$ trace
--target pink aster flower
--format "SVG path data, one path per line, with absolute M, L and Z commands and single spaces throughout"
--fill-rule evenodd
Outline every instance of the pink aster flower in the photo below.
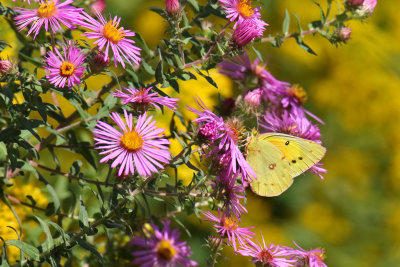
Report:
M 63 3 L 59 3 L 59 0 L 40 0 L 40 7 L 36 9 L 29 9 L 17 7 L 15 9 L 20 15 L 16 16 L 14 19 L 19 31 L 25 28 L 32 23 L 32 25 L 27 34 L 28 37 L 33 31 L 34 35 L 34 39 L 35 39 L 41 28 L 44 25 L 46 32 L 48 31 L 50 26 L 52 32 L 56 33 L 57 31 L 62 29 L 60 23 L 71 29 L 75 28 L 75 25 L 80 24 L 80 14 L 84 8 L 77 8 L 68 4 L 73 3 L 73 0 L 67 0 Z
M 265 22 L 260 19 L 261 15 L 259 11 L 262 7 L 252 8 L 252 0 L 218 0 L 221 4 L 227 15 L 227 19 L 231 21 L 237 20 L 234 26 L 234 29 L 245 20 L 250 19 L 256 19 L 259 24 L 259 27 L 263 27 L 267 25 Z
M 83 66 L 85 58 L 84 54 L 82 53 L 80 49 L 72 45 L 68 46 L 69 47 L 63 46 L 63 56 L 55 47 L 55 54 L 53 51 L 49 51 L 47 54 L 46 62 L 48 66 L 42 66 L 50 72 L 46 77 L 51 83 L 57 87 L 62 88 L 67 84 L 69 88 L 81 83 L 81 78 L 86 67 Z
M 246 208 L 240 203 L 240 199 L 244 199 L 245 198 L 243 194 L 245 190 L 244 186 L 236 183 L 236 179 L 237 175 L 231 173 L 233 172 L 221 171 L 216 177 L 216 179 L 212 185 L 212 186 L 217 193 L 217 198 L 223 202 L 223 206 L 222 207 L 224 211 L 225 216 L 228 217 L 234 216 L 239 219 L 243 213 L 247 213 Z
M 235 218 L 225 216 L 225 214 L 222 214 L 220 209 L 218 209 L 219 217 L 214 216 L 211 212 L 207 211 L 202 213 L 206 217 L 204 220 L 213 222 L 217 223 L 213 225 L 217 230 L 217 234 L 218 232 L 223 237 L 227 237 L 229 242 L 233 247 L 236 252 L 237 250 L 237 241 L 240 246 L 245 246 L 251 240 L 254 233 L 249 230 L 256 227 L 247 227 L 245 228 L 239 227 L 238 222 Z
M 297 250 L 292 248 L 292 252 L 293 258 L 297 259 L 297 260 L 294 265 L 294 267 L 301 267 L 305 266 L 314 267 L 327 267 L 327 266 L 324 262 L 325 257 L 324 250 L 322 249 L 315 249 L 307 251 L 303 249 L 295 242 L 294 243 L 299 249 Z
M 257 19 L 246 19 L 238 25 L 236 29 L 234 30 L 232 38 L 233 43 L 238 46 L 241 47 L 245 46 L 252 41 L 257 37 L 262 37 L 265 29 L 265 25 L 262 25 L 261 20 Z
M 346 0 L 346 5 L 353 9 L 357 9 L 357 11 L 360 15 L 364 16 L 368 16 L 372 14 L 377 4 L 377 0 Z
M 180 241 L 180 232 L 176 229 L 170 229 L 170 221 L 165 221 L 163 230 L 160 230 L 157 226 L 152 223 L 152 226 L 154 233 L 149 234 L 152 236 L 144 238 L 140 236 L 133 236 L 131 243 L 137 250 L 132 253 L 135 258 L 132 263 L 134 264 L 138 264 L 143 267 L 148 267 L 157 266 L 161 267 L 184 266 L 197 266 L 197 263 L 189 258 L 192 254 L 189 247 L 185 241 Z
M 110 47 L 114 55 L 115 68 L 118 62 L 120 62 L 124 69 L 125 67 L 124 59 L 132 66 L 134 64 L 138 65 L 141 60 L 139 56 L 141 49 L 133 45 L 135 42 L 127 37 L 135 36 L 135 33 L 118 26 L 121 19 L 116 16 L 108 21 L 105 20 L 101 13 L 96 13 L 98 20 L 93 18 L 84 11 L 82 18 L 85 21 L 80 24 L 93 32 L 85 32 L 83 35 L 90 39 L 98 39 L 93 43 L 99 46 L 99 50 L 105 49 L 105 54 L 108 55 Z
M 249 256 L 253 258 L 253 263 L 260 263 L 264 266 L 279 267 L 292 267 L 296 260 L 287 258 L 292 255 L 292 249 L 287 247 L 281 247 L 278 245 L 271 244 L 267 246 L 262 235 L 263 246 L 257 239 L 257 244 L 251 241 L 243 246 L 238 252 L 244 256 Z
M 124 110 L 126 125 L 118 113 L 114 112 L 110 115 L 111 119 L 115 122 L 122 131 L 117 130 L 105 122 L 98 121 L 93 132 L 95 142 L 95 149 L 104 150 L 101 155 L 107 154 L 100 162 L 101 163 L 114 159 L 111 165 L 112 168 L 119 166 L 118 176 L 124 175 L 135 174 L 135 169 L 140 176 L 151 176 L 152 173 L 164 168 L 163 164 L 167 164 L 170 159 L 170 153 L 167 146 L 170 142 L 162 136 L 165 129 L 158 128 L 152 120 L 152 116 L 148 117 L 146 113 L 138 117 L 136 125 L 133 125 L 133 116 Z
M 229 154 L 230 161 L 229 166 L 233 173 L 241 172 L 243 183 L 245 184 L 248 179 L 252 180 L 256 178 L 255 173 L 245 159 L 238 146 L 239 144 L 239 137 L 242 131 L 233 119 L 227 122 L 224 122 L 223 118 L 219 117 L 209 110 L 200 99 L 196 100 L 202 110 L 198 110 L 188 107 L 188 109 L 198 115 L 200 117 L 192 121 L 200 125 L 200 130 L 204 129 L 205 125 L 213 124 L 212 136 L 210 135 L 211 131 L 207 133 L 209 140 L 212 140 L 214 145 L 209 155 L 224 154 Z
M 124 105 L 131 104 L 137 111 L 143 112 L 147 110 L 150 105 L 160 110 L 161 106 L 165 106 L 172 110 L 176 110 L 176 106 L 179 99 L 166 97 L 161 97 L 155 92 L 149 93 L 152 87 L 147 88 L 142 88 L 138 89 L 123 87 L 126 92 L 120 90 L 116 90 L 116 92 L 111 94 L 117 97 L 121 98 Z

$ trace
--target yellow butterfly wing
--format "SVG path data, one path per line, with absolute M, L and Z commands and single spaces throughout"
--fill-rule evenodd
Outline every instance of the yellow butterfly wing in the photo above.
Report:
M 266 133 L 260 135 L 259 139 L 263 141 L 267 141 L 272 144 L 283 153 L 288 162 L 290 166 L 290 174 L 293 178 L 301 174 L 306 171 L 313 166 L 322 159 L 326 151 L 326 149 L 319 144 L 315 142 L 297 137 L 289 135 L 278 133 Z
M 274 145 L 271 142 L 264 140 L 258 136 L 254 136 L 249 143 L 247 147 L 247 161 L 254 171 L 257 176 L 257 179 L 250 182 L 250 186 L 253 192 L 261 196 L 271 197 L 279 195 L 288 188 L 289 188 L 293 181 L 291 174 L 291 169 L 285 155 Z

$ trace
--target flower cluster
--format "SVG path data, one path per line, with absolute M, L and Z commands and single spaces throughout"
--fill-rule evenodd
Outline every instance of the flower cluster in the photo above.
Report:
M 247 92 L 244 100 L 249 106 L 258 107 L 263 99 L 264 107 L 268 107 L 259 122 L 259 124 L 265 131 L 283 133 L 314 141 L 321 144 L 320 140 L 321 136 L 319 128 L 317 124 L 312 124 L 310 118 L 314 119 L 320 123 L 324 123 L 320 119 L 310 112 L 305 109 L 303 105 L 307 99 L 307 95 L 304 89 L 298 85 L 280 81 L 273 77 L 271 73 L 266 70 L 265 65 L 260 65 L 259 59 L 251 61 L 246 53 L 244 55 L 238 56 L 231 61 L 224 61 L 219 64 L 220 72 L 229 76 L 242 85 L 244 91 Z M 326 172 L 321 163 L 317 163 L 308 170 L 315 173 L 322 179 L 322 174 Z
M 92 11 L 97 15 L 97 20 L 79 8 L 72 5 L 73 0 L 67 0 L 63 2 L 59 0 L 34 0 L 41 3 L 38 8 L 24 8 L 16 7 L 15 11 L 20 14 L 14 17 L 19 32 L 31 25 L 27 33 L 27 37 L 33 33 L 35 39 L 44 25 L 45 31 L 53 35 L 62 30 L 61 24 L 74 31 L 78 25 L 79 26 L 89 29 L 82 35 L 90 39 L 94 39 L 95 50 L 104 51 L 97 54 L 90 63 L 91 71 L 95 72 L 100 71 L 108 66 L 110 49 L 114 56 L 114 63 L 116 68 L 118 61 L 124 69 L 126 66 L 125 62 L 132 66 L 138 65 L 141 60 L 140 55 L 140 48 L 134 46 L 134 41 L 128 38 L 135 36 L 135 33 L 120 27 L 120 19 L 116 16 L 108 21 L 101 15 L 105 7 L 105 1 L 98 1 L 92 5 Z M 82 55 L 79 48 L 74 48 L 70 45 L 65 45 L 60 49 L 64 51 L 64 56 L 61 55 L 53 42 L 53 51 L 48 51 L 48 56 L 46 60 L 47 66 L 43 66 L 51 72 L 47 77 L 54 86 L 62 88 L 66 85 L 70 88 L 80 84 L 83 73 L 86 69 L 85 65 L 86 57 Z
M 261 18 L 260 7 L 254 8 L 252 6 L 252 0 L 218 0 L 221 4 L 227 15 L 225 16 L 231 21 L 235 21 L 234 30 L 232 39 L 235 45 L 241 47 L 246 45 L 257 37 L 262 37 L 265 28 L 268 24 L 264 22 Z

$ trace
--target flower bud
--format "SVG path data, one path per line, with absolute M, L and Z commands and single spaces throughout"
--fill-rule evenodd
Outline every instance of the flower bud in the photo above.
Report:
M 0 74 L 4 75 L 9 74 L 12 72 L 13 68 L 13 63 L 9 60 L 1 60 L 0 63 Z
M 93 57 L 89 64 L 90 66 L 91 71 L 97 73 L 95 72 L 100 72 L 104 70 L 109 64 L 109 57 L 104 54 L 103 52 L 99 52 L 98 54 Z
M 97 13 L 103 13 L 106 7 L 106 2 L 103 0 L 98 0 L 96 1 L 92 4 L 90 5 L 90 9 L 92 13 L 96 14 Z
M 198 137 L 201 141 L 205 142 L 210 141 L 208 142 L 213 142 L 218 136 L 218 125 L 214 122 L 210 122 L 201 126 L 198 133 Z
M 251 107 L 257 107 L 260 105 L 263 93 L 264 92 L 260 89 L 255 89 L 255 90 L 248 92 L 244 98 L 245 103 L 249 105 Z
M 337 41 L 344 42 L 348 41 L 350 39 L 352 31 L 351 32 L 351 28 L 345 27 L 338 29 L 336 33 L 335 34 Z
M 261 27 L 259 19 L 247 19 L 240 23 L 234 31 L 232 38 L 233 43 L 239 47 L 243 47 L 249 43 L 257 37 L 261 37 L 263 35 L 264 27 Z
M 166 0 L 166 10 L 169 14 L 174 15 L 178 14 L 180 10 L 181 6 L 179 2 L 179 0 Z

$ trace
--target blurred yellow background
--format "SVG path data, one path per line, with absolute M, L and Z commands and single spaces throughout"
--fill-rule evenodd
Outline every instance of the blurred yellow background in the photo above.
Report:
M 280 49 L 273 48 L 268 44 L 259 43 L 255 45 L 263 54 L 268 63 L 268 68 L 274 76 L 281 80 L 301 84 L 310 95 L 305 107 L 324 120 L 327 124 L 321 127 L 323 142 L 328 151 L 323 161 L 328 172 L 322 181 L 316 176 L 306 174 L 296 179 L 293 186 L 280 197 L 265 199 L 255 196 L 249 190 L 247 206 L 249 213 L 243 217 L 243 226 L 255 226 L 259 238 L 261 230 L 267 242 L 293 246 L 293 240 L 306 249 L 325 247 L 328 266 L 397 266 L 400 259 L 400 61 L 400 24 L 397 1 L 379 1 L 373 16 L 364 22 L 350 22 L 346 26 L 352 28 L 352 38 L 348 43 L 337 48 L 321 37 L 308 36 L 305 41 L 319 56 L 312 56 L 297 46 L 294 40 L 287 40 Z M 158 0 L 127 1 L 123 0 L 108 1 L 107 13 L 123 16 L 123 24 L 129 29 L 139 32 L 150 46 L 154 47 L 162 37 L 167 25 L 161 17 L 145 8 L 152 6 L 164 7 L 164 1 Z M 271 26 L 267 28 L 266 34 L 280 32 L 285 9 L 291 14 L 297 13 L 306 27 L 307 23 L 318 18 L 320 10 L 310 1 L 284 0 L 263 0 L 263 17 Z M 212 75 L 219 86 L 218 90 L 211 86 L 202 79 L 180 83 L 181 94 L 172 95 L 183 99 L 185 104 L 193 106 L 193 88 L 209 107 L 216 103 L 218 93 L 228 97 L 234 90 L 231 80 L 213 71 Z M 204 266 L 208 251 L 201 246 L 205 236 L 213 230 L 208 223 L 193 223 L 201 229 L 188 241 L 193 247 L 193 258 Z M 249 259 L 234 254 L 230 247 L 223 250 L 227 258 L 220 260 L 219 266 L 252 266 Z M 97 88 L 109 78 L 104 76 L 104 80 L 92 79 L 90 86 Z M 0 217 L 0 227 L 13 220 L 11 214 Z M 7 49 L 0 56 L 16 56 L 13 49 Z M 14 35 L 7 32 L 6 41 L 15 40 Z M 175 155 L 180 146 L 174 145 L 172 150 Z M 297 29 L 292 16 L 292 30 Z M 1 227 L 0 232 L 5 239 L 9 239 L 4 233 Z M 179 109 L 187 115 L 183 104 Z M 18 214 L 30 211 L 21 209 Z M 7 214 L 8 210 L 2 210 L 2 214 Z M 6 24 L 0 21 L 1 28 Z M 191 177 L 189 169 L 187 175 Z

